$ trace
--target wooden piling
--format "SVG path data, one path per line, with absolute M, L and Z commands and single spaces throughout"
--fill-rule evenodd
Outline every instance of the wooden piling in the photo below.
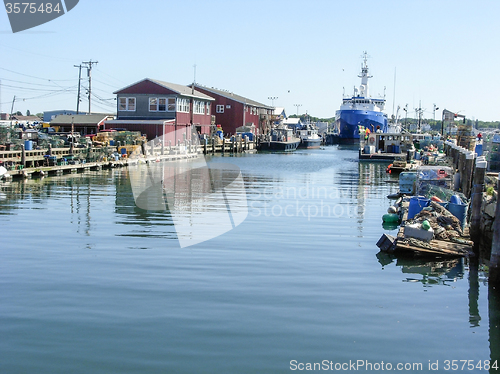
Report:
M 474 166 L 475 154 L 472 152 L 465 151 L 464 154 L 465 157 L 462 178 L 462 183 L 461 187 L 464 194 L 469 199 L 471 195 L 471 188 L 472 178 Z
M 222 147 L 221 152 L 223 156 L 225 152 L 225 148 L 226 140 L 227 139 L 223 138 L 222 143 Z
M 500 196 L 498 196 L 496 205 L 495 218 L 493 224 L 493 234 L 491 254 L 490 260 L 489 277 L 489 281 L 491 285 L 491 283 L 500 284 Z M 497 179 L 497 191 L 500 191 L 500 179 Z
M 26 166 L 26 153 L 24 144 L 21 144 L 21 164 L 24 169 Z
M 483 197 L 484 183 L 487 165 L 487 163 L 484 157 L 479 157 L 476 161 L 472 191 L 471 196 L 471 209 L 470 232 L 471 237 L 474 242 L 478 241 L 481 231 L 480 225 L 481 219 L 481 212 Z

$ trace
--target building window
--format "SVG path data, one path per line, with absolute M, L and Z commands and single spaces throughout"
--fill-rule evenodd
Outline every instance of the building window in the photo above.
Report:
M 183 98 L 178 98 L 177 101 L 177 111 L 180 112 L 184 112 L 189 113 L 189 109 L 190 107 L 189 103 L 189 99 Z
M 175 111 L 176 105 L 176 99 L 174 98 L 168 98 L 168 111 L 170 112 Z
M 118 110 L 121 111 L 135 111 L 136 105 L 135 97 L 120 97 L 119 100 L 119 106 Z
M 209 102 L 207 102 L 206 105 L 206 115 L 210 115 L 210 107 L 211 103 Z
M 216 113 L 224 113 L 224 105 L 217 105 L 216 108 Z
M 158 111 L 158 99 L 156 98 L 149 98 L 149 110 L 150 112 L 154 112 Z
M 166 105 L 167 99 L 165 98 L 159 98 L 158 101 L 158 111 L 165 112 L 166 110 Z
M 194 102 L 194 113 L 197 114 L 205 114 L 205 102 L 196 100 Z
M 150 97 L 149 100 L 149 111 L 152 112 L 166 112 L 167 110 L 167 101 L 168 103 L 168 111 L 174 111 L 175 109 L 175 98 L 154 98 Z

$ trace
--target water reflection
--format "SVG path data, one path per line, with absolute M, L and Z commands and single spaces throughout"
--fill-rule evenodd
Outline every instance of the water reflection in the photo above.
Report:
M 384 267 L 395 262 L 396 266 L 401 268 L 402 274 L 420 275 L 420 277 L 408 276 L 403 279 L 403 282 L 415 282 L 420 283 L 425 287 L 430 287 L 438 285 L 448 286 L 457 281 L 464 278 L 464 260 L 461 258 L 456 258 L 445 260 L 435 261 L 431 261 L 427 259 L 420 259 L 400 257 L 380 251 L 377 255 L 377 259 L 384 269 Z
M 171 162 L 151 162 L 146 165 L 136 165 L 128 168 L 128 172 L 134 200 L 137 207 L 146 211 L 161 212 L 169 215 L 175 227 L 177 237 L 182 248 L 200 243 L 224 234 L 239 225 L 246 219 L 248 212 L 244 182 L 239 168 L 231 164 L 221 163 L 207 164 L 204 159 L 188 162 L 183 161 Z

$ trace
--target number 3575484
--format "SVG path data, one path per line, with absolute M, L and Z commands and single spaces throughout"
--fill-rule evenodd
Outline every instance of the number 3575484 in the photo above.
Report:
M 39 4 L 35 3 L 5 3 L 7 13 L 12 13 L 16 14 L 23 13 L 23 14 L 28 13 L 34 14 L 35 13 L 59 13 L 63 11 L 60 7 L 60 3 L 58 2 L 54 5 L 48 1 L 47 3 L 43 3 Z

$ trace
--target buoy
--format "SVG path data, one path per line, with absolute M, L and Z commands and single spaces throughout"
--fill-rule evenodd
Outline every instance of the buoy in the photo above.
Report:
M 421 225 L 422 229 L 427 230 L 428 230 L 432 227 L 431 226 L 428 220 L 424 220 Z
M 391 173 L 391 168 L 393 165 L 394 164 L 390 164 L 390 166 L 389 164 L 386 170 L 386 173 Z
M 399 221 L 399 216 L 396 214 L 390 213 L 386 213 L 388 214 L 384 214 L 382 218 L 383 220 L 383 222 L 391 223 L 395 223 Z
M 444 202 L 440 199 L 440 198 L 436 196 L 432 196 L 431 199 L 432 201 L 440 203 Z
M 391 214 L 396 214 L 397 212 L 397 208 L 393 206 L 390 206 L 388 209 L 388 213 Z

